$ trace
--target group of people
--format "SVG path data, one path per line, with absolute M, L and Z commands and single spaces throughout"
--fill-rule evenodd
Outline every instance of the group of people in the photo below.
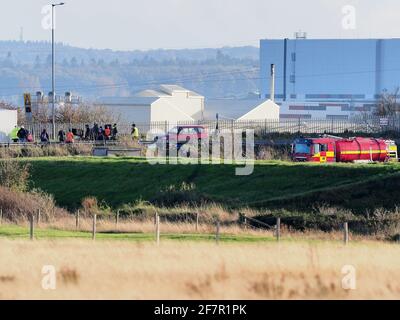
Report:
M 63 143 L 74 143 L 75 136 L 85 141 L 98 141 L 111 140 L 116 141 L 118 133 L 117 124 L 111 125 L 100 126 L 95 122 L 92 128 L 87 124 L 85 127 L 85 131 L 81 130 L 73 130 L 69 129 L 66 133 L 62 128 L 58 133 L 58 142 Z M 16 126 L 10 134 L 10 139 L 15 143 L 19 142 L 23 143 L 28 142 L 34 142 L 33 136 L 24 126 L 18 127 Z M 40 143 L 50 143 L 50 137 L 46 129 L 43 129 L 40 135 Z M 139 131 L 135 124 L 132 124 L 131 133 L 132 140 L 138 142 L 139 140 Z
M 83 133 L 81 138 L 86 141 L 100 141 L 109 140 L 116 141 L 118 138 L 118 131 L 117 124 L 110 125 L 100 126 L 95 122 L 92 128 L 87 124 L 85 127 L 85 132 Z M 139 130 L 136 126 L 136 124 L 132 124 L 131 132 L 131 136 L 134 141 L 139 141 Z
M 21 127 L 15 126 L 13 130 L 11 131 L 10 136 L 10 140 L 15 143 L 20 142 L 20 143 L 33 142 L 33 136 L 27 129 L 22 126 Z
M 92 128 L 88 125 L 89 124 L 85 125 L 85 130 L 84 134 L 81 138 L 86 141 L 94 141 L 113 140 L 117 140 L 118 131 L 117 126 L 117 124 L 109 125 L 101 126 L 100 126 L 96 123 L 95 122 Z
M 74 143 L 74 140 L 75 136 L 71 129 L 69 129 L 67 133 L 63 130 L 61 129 L 58 133 L 58 141 L 61 143 Z M 45 129 L 44 129 L 42 133 L 42 135 L 45 134 L 43 138 L 41 135 L 41 142 L 46 142 L 50 141 L 47 139 L 49 138 L 47 133 Z M 48 140 L 43 140 L 46 139 Z

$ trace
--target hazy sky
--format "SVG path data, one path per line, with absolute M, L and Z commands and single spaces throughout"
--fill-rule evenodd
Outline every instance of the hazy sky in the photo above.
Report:
M 389 37 L 400 37 L 400 21 L 398 15 L 400 4 L 399 0 L 280 0 L 276 1 L 260 0 L 82 0 L 65 0 L 66 5 L 57 9 L 57 40 L 76 46 L 88 48 L 135 49 L 174 48 L 192 48 L 248 45 L 258 45 L 259 38 L 274 38 L 293 37 L 294 32 L 300 30 L 307 31 L 310 38 Z M 50 31 L 42 28 L 43 17 L 42 10 L 43 6 L 51 2 L 43 0 L 0 0 L 0 40 L 19 39 L 20 27 L 24 27 L 24 40 L 50 40 Z M 342 21 L 345 15 L 342 11 L 344 6 L 354 6 L 356 19 L 349 24 L 356 29 L 344 29 Z

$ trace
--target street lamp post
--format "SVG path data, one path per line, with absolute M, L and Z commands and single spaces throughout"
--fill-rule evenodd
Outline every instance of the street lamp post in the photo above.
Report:
M 56 129 L 55 108 L 55 101 L 56 97 L 55 88 L 55 28 L 54 17 L 55 7 L 60 6 L 62 6 L 66 3 L 62 2 L 56 4 L 52 4 L 52 123 L 53 139 L 57 138 L 56 137 Z

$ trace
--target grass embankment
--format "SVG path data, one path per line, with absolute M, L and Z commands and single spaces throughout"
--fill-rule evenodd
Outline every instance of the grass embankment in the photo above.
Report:
M 207 200 L 229 207 L 254 207 L 258 208 L 283 207 L 302 209 L 325 204 L 359 210 L 371 209 L 379 207 L 392 208 L 398 204 L 400 181 L 400 166 L 396 164 L 380 164 L 368 165 L 340 164 L 326 165 L 277 162 L 257 162 L 253 174 L 249 176 L 236 176 L 234 165 L 150 165 L 144 160 L 125 158 L 77 158 L 45 158 L 25 160 L 30 162 L 32 185 L 54 195 L 58 204 L 70 208 L 77 208 L 85 196 L 94 196 L 112 206 L 116 207 L 139 199 L 166 204 L 175 204 L 189 200 L 197 203 Z

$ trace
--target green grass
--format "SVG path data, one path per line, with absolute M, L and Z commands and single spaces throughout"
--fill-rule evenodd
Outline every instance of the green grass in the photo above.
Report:
M 70 157 L 68 158 L 45 158 L 22 160 L 30 162 L 32 185 L 54 195 L 58 205 L 70 208 L 77 208 L 85 196 L 94 196 L 114 207 L 140 199 L 152 201 L 159 199 L 165 189 L 173 187 L 178 190 L 183 183 L 192 183 L 196 187 L 193 191 L 200 199 L 204 198 L 228 206 L 253 206 L 258 207 L 281 206 L 301 203 L 303 198 L 308 200 L 303 203 L 305 207 L 316 204 L 320 201 L 332 202 L 332 204 L 344 204 L 360 208 L 367 206 L 396 205 L 398 201 L 400 164 L 375 164 L 371 165 L 339 164 L 328 165 L 275 162 L 257 162 L 253 174 L 249 176 L 235 176 L 235 165 L 150 165 L 144 159 L 122 158 L 92 158 Z M 314 196 L 327 194 L 331 195 L 328 199 Z M 354 199 L 353 193 L 358 194 Z M 386 192 L 391 198 L 385 196 Z
M 91 239 L 93 235 L 89 232 L 69 231 L 53 229 L 35 229 L 35 239 L 38 240 L 74 239 Z M 154 233 L 120 233 L 111 232 L 107 233 L 96 233 L 96 240 L 106 240 L 133 241 L 137 242 L 146 241 L 155 241 L 155 237 Z M 220 237 L 220 241 L 226 243 L 251 243 L 271 241 L 275 241 L 273 237 L 253 235 L 243 235 L 221 234 Z M 0 239 L 2 238 L 15 240 L 20 239 L 29 239 L 29 228 L 15 225 L 5 225 L 0 227 Z M 194 241 L 215 242 L 215 234 L 161 234 L 161 240 L 180 241 Z

